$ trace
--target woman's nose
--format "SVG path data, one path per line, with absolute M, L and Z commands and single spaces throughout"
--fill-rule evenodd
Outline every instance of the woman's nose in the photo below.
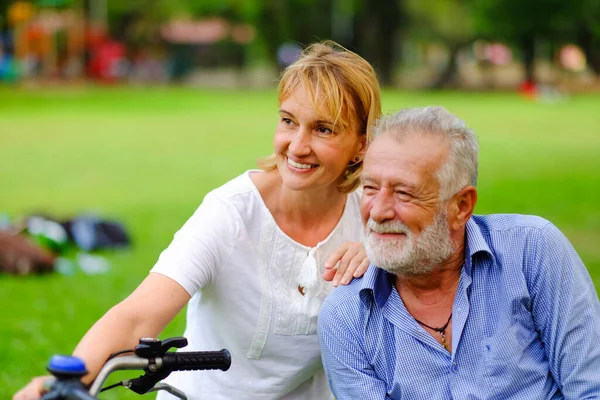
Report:
M 290 152 L 295 155 L 300 156 L 304 156 L 310 154 L 311 150 L 311 139 L 310 132 L 307 132 L 307 129 L 301 127 L 301 128 L 297 130 L 291 140 L 289 147 Z

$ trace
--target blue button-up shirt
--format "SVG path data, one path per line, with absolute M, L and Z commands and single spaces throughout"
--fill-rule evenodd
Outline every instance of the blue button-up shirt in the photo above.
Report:
M 324 366 L 337 400 L 357 399 L 600 399 L 600 303 L 588 272 L 569 242 L 557 228 L 542 218 L 518 215 L 472 216 L 467 224 L 465 259 L 453 305 L 452 351 L 448 352 L 408 313 L 394 285 L 394 276 L 372 265 L 362 279 L 354 280 L 350 285 L 336 288 L 325 301 L 319 319 L 319 335 Z

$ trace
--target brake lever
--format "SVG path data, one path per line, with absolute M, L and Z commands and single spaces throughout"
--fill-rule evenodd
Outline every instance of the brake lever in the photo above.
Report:
M 160 382 L 150 389 L 148 392 L 157 392 L 161 390 L 164 390 L 172 395 L 177 397 L 182 400 L 187 400 L 187 397 L 185 393 L 178 389 L 164 382 Z
M 129 380 L 129 389 L 139 394 L 144 394 L 151 390 L 157 383 L 167 377 L 171 371 L 162 371 L 156 367 L 156 358 L 161 357 L 170 349 L 174 347 L 179 348 L 185 347 L 188 343 L 186 337 L 174 337 L 162 341 L 157 338 L 139 338 L 139 344 L 133 349 L 137 356 L 146 358 L 150 361 L 148 367 L 144 370 L 145 374 L 133 379 Z
M 185 337 L 173 337 L 162 341 L 156 338 L 140 338 L 139 343 L 134 349 L 135 354 L 141 357 L 147 358 L 154 357 L 159 357 L 165 354 L 170 349 L 174 347 L 177 348 L 181 348 L 187 346 L 188 342 Z
M 146 373 L 136 378 L 124 382 L 128 382 L 127 387 L 136 393 L 140 394 L 144 394 L 150 391 L 157 383 L 165 378 L 169 375 L 171 371 L 163 371 L 159 370 L 155 372 L 151 372 L 146 368 Z

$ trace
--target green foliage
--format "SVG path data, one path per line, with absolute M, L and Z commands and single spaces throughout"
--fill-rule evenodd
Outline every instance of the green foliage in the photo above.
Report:
M 600 40 L 600 1 L 596 0 L 579 0 L 583 4 L 582 11 L 586 25 L 590 27 L 596 38 Z
M 591 9 L 595 7 L 596 0 L 575 0 L 571 1 L 555 0 L 471 0 L 474 13 L 474 22 L 477 29 L 483 36 L 499 40 L 517 40 L 522 37 L 533 35 L 538 38 L 553 41 L 559 40 L 572 32 L 580 24 Z
M 427 39 L 439 40 L 445 43 L 456 44 L 462 44 L 473 39 L 474 33 L 470 5 L 463 0 L 405 0 L 406 8 L 411 21 L 411 32 L 416 33 L 420 37 Z

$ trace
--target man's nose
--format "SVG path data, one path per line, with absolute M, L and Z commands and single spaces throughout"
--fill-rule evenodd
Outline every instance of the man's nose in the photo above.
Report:
M 294 134 L 290 143 L 289 148 L 290 152 L 294 155 L 299 156 L 304 156 L 310 154 L 311 150 L 311 138 L 310 133 L 308 129 L 304 127 L 300 127 Z
M 377 222 L 382 222 L 393 219 L 395 215 L 394 206 L 394 202 L 393 193 L 390 193 L 386 190 L 382 190 L 375 196 L 372 202 L 372 206 L 370 212 L 370 218 Z

